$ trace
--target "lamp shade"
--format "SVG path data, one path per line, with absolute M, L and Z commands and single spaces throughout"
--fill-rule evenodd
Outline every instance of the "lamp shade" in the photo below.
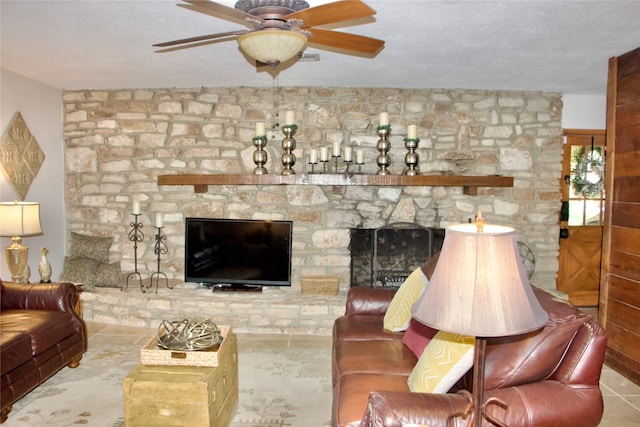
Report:
M 238 38 L 238 42 L 243 51 L 255 60 L 268 64 L 274 67 L 280 63 L 288 60 L 292 58 L 304 49 L 307 39 L 304 35 L 295 32 L 276 29 L 266 29 L 261 31 L 251 32 L 243 35 Z
M 546 323 L 548 316 L 537 300 L 530 285 L 518 251 L 515 229 L 503 226 L 485 225 L 483 232 L 478 232 L 475 224 L 461 224 L 447 227 L 443 246 L 437 265 L 427 289 L 413 307 L 413 317 L 422 323 L 439 330 L 477 337 L 491 337 L 517 335 L 538 329 Z
M 13 237 L 17 236 L 22 237 L 42 234 L 39 211 L 41 210 L 38 202 L 21 202 L 16 201 L 12 202 L 0 202 L 0 236 L 5 237 Z

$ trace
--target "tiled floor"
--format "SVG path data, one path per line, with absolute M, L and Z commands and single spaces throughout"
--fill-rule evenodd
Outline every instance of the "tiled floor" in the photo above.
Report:
M 611 369 L 605 366 L 602 373 L 601 383 L 605 406 L 604 417 L 600 425 L 602 427 L 617 427 L 636 426 L 640 425 L 640 386 L 635 384 Z M 247 334 L 238 334 L 239 351 L 250 346 L 272 348 L 276 346 L 293 346 L 318 350 L 331 351 L 331 338 L 324 336 L 298 336 Z M 89 335 L 91 340 L 100 339 L 101 336 L 107 336 L 120 333 L 124 335 L 131 335 L 132 329 L 148 337 L 156 331 L 133 328 L 126 328 L 110 325 L 88 322 Z

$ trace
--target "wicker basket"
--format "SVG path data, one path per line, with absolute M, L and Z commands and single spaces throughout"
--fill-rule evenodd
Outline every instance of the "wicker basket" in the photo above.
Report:
M 302 276 L 301 281 L 301 294 L 327 295 L 337 295 L 338 293 L 340 280 L 338 276 L 328 275 L 314 275 L 312 276 Z
M 159 347 L 157 343 L 157 336 L 152 337 L 141 349 L 140 354 L 140 358 L 141 364 L 146 365 L 181 366 L 206 367 L 217 367 L 219 363 L 219 357 L 227 351 L 227 347 L 231 346 L 230 341 L 235 340 L 235 336 L 231 333 L 231 326 L 218 325 L 223 339 L 219 347 L 216 351 L 200 350 L 202 351 L 185 351 L 167 350 Z

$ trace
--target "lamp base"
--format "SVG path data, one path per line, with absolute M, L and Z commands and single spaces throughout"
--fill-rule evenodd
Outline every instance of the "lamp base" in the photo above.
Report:
M 28 263 L 28 247 L 21 245 L 21 237 L 13 237 L 11 245 L 5 248 L 7 264 L 10 271 L 12 282 L 19 283 L 26 283 L 24 277 L 24 272 Z

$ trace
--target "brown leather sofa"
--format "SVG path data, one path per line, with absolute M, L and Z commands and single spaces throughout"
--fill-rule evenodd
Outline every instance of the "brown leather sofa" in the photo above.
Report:
M 518 336 L 489 340 L 487 347 L 485 381 L 485 399 L 496 397 L 507 403 L 508 410 L 492 404 L 488 408 L 488 413 L 510 427 L 522 427 L 597 426 L 602 418 L 603 404 L 599 383 L 606 347 L 606 333 L 594 318 L 543 290 L 534 288 L 534 292 L 545 310 L 549 313 L 549 320 L 542 330 Z M 472 382 L 472 369 L 446 394 L 411 393 L 406 381 L 418 359 L 402 342 L 403 332 L 391 333 L 383 329 L 383 319 L 386 309 L 394 294 L 393 290 L 368 287 L 354 287 L 349 290 L 345 315 L 335 321 L 333 333 L 333 393 L 332 426 L 377 426 L 400 427 L 404 424 L 417 424 L 432 427 L 446 427 L 449 416 L 464 411 L 469 401 L 456 391 L 470 390 Z M 451 426 L 467 425 L 459 416 Z M 492 425 L 483 419 L 483 427 Z
M 26 284 L 4 283 L 0 279 L 0 364 L 1 386 L 1 406 L 0 423 L 5 422 L 14 403 L 65 366 L 76 368 L 87 348 L 87 338 L 85 322 L 76 314 L 74 308 L 78 298 L 76 287 L 70 283 Z

